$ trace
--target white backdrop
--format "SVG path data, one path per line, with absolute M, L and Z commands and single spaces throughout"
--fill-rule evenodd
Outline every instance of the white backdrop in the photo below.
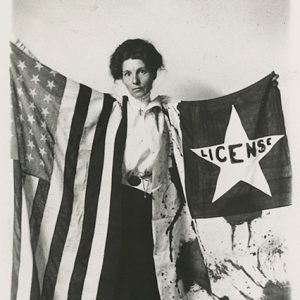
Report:
M 148 1 L 142 0 L 94 0 L 78 1 L 55 0 L 49 1 L 29 0 L 25 1 L 14 0 L 14 31 L 16 36 L 22 39 L 40 60 L 68 76 L 102 91 L 111 91 L 112 81 L 108 72 L 108 60 L 115 47 L 126 39 L 140 37 L 148 39 L 154 43 L 164 56 L 167 70 L 157 84 L 160 92 L 185 99 L 209 98 L 237 90 L 259 79 L 274 69 L 281 75 L 281 83 L 291 75 L 292 68 L 288 53 L 289 47 L 290 6 L 288 0 L 258 0 L 254 1 L 236 0 L 225 1 L 221 0 L 167 0 L 163 1 L 157 0 Z
M 296 39 L 297 33 L 297 0 L 291 3 L 287 0 L 164 0 L 89 0 L 81 1 L 53 0 L 49 1 L 31 0 L 14 0 L 13 5 L 12 30 L 9 38 L 20 38 L 43 63 L 71 78 L 86 84 L 103 92 L 111 92 L 115 86 L 109 74 L 108 64 L 110 56 L 118 44 L 129 38 L 144 38 L 152 41 L 164 57 L 166 68 L 156 80 L 155 89 L 161 94 L 167 94 L 176 98 L 186 100 L 211 98 L 234 92 L 255 82 L 274 70 L 280 75 L 279 84 L 282 94 L 282 99 L 294 168 L 294 202 L 300 194 L 296 184 L 300 182 L 297 167 L 297 156 L 300 150 L 298 139 L 299 127 L 297 81 L 299 77 L 299 60 L 295 61 L 300 49 Z M 8 299 L 9 285 L 12 209 L 9 186 L 11 174 L 7 170 L 0 181 L 4 184 L 2 191 L 0 217 L 1 221 L 1 253 L 0 292 L 0 299 Z M 6 6 L 2 22 L 6 21 L 7 26 L 1 26 L 4 36 L 8 36 L 9 10 Z M 0 128 L 7 128 L 8 118 L 5 110 Z M 7 76 L 0 79 L 5 84 L 4 91 L 8 99 Z M 6 158 L 8 152 L 7 147 L 1 147 L 1 157 Z M 4 159 L 5 170 L 11 168 Z M 9 50 L 4 46 L 4 52 Z M 292 217 L 291 222 L 297 217 Z

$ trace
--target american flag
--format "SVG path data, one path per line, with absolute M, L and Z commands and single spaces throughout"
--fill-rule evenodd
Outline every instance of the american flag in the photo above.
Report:
M 12 157 L 14 161 L 15 181 L 15 205 L 12 286 L 12 299 L 110 299 L 112 282 L 108 283 L 108 278 L 112 278 L 117 266 L 119 245 L 116 236 L 120 225 L 118 201 L 121 178 L 121 168 L 126 132 L 126 119 L 119 103 L 109 95 L 98 92 L 84 85 L 77 83 L 50 69 L 12 43 L 11 45 L 11 82 L 13 117 Z M 18 282 L 20 267 L 22 232 L 21 220 L 22 202 L 26 203 L 30 233 L 31 246 L 33 261 L 30 277 L 31 287 L 28 295 L 18 293 Z M 108 225 L 109 221 L 114 224 L 113 229 Z

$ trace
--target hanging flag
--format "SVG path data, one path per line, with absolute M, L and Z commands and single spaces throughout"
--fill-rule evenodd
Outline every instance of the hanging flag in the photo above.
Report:
M 84 85 L 75 82 L 52 70 L 15 45 L 11 43 L 11 83 L 13 118 L 12 158 L 14 158 L 15 202 L 12 286 L 11 299 L 94 299 L 98 297 L 110 299 L 111 287 L 116 285 L 112 282 L 107 283 L 107 278 L 118 278 L 113 275 L 117 270 L 120 251 L 117 235 L 120 231 L 120 205 L 121 167 L 126 134 L 126 115 L 123 119 L 120 104 L 110 95 L 100 93 Z M 19 295 L 18 286 L 21 261 L 21 244 L 22 228 L 21 212 L 25 205 L 28 215 L 33 260 L 30 295 Z M 114 226 L 107 226 L 110 221 Z
M 276 76 L 274 72 L 263 79 L 247 88 L 232 94 L 211 100 L 181 102 L 178 106 L 180 117 L 183 143 L 183 152 L 185 168 L 185 180 L 187 199 L 193 218 L 204 218 L 222 216 L 228 216 L 259 211 L 288 205 L 291 203 L 291 169 L 289 151 L 282 110 L 280 92 L 277 86 Z
M 175 155 L 181 179 L 185 186 L 186 198 L 198 232 L 202 251 L 208 270 L 212 292 L 216 299 L 232 299 L 236 300 L 257 299 L 265 300 L 278 299 L 290 299 L 291 290 L 287 265 L 289 255 L 286 228 L 282 225 L 288 221 L 292 207 L 288 207 L 291 202 L 291 164 L 277 79 L 278 75 L 273 72 L 260 81 L 242 90 L 224 97 L 209 100 L 181 102 L 175 107 L 168 108 Z
M 122 164 L 126 138 L 127 108 L 125 96 L 122 105 L 110 95 L 101 93 L 71 80 L 40 63 L 22 43 L 11 44 L 11 82 L 13 117 L 12 130 L 13 134 L 12 155 L 14 162 L 14 241 L 13 245 L 12 300 L 27 299 L 63 299 L 115 299 L 116 288 L 119 284 L 119 270 L 122 260 L 122 212 L 123 202 L 121 184 Z M 188 295 L 195 294 L 211 299 L 210 283 L 196 231 L 186 204 L 181 196 L 182 192 L 175 168 L 170 168 L 171 175 L 167 177 L 169 152 L 165 150 L 169 145 L 166 137 L 157 164 L 157 172 L 153 178 L 164 178 L 159 189 L 153 190 L 153 218 L 152 227 L 154 234 L 154 258 L 157 281 L 162 299 L 185 299 Z M 21 252 L 23 246 L 31 242 L 32 268 L 28 269 Z M 24 231 L 29 226 L 30 242 Z

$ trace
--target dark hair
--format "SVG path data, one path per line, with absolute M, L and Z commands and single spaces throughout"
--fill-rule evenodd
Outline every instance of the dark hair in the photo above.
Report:
M 164 68 L 162 56 L 151 43 L 145 40 L 141 39 L 130 39 L 125 41 L 120 45 L 119 45 L 111 56 L 110 63 L 110 70 L 112 77 L 116 80 L 122 78 L 122 66 L 124 61 L 128 59 L 138 59 L 142 60 L 145 64 L 146 68 L 152 73 L 155 79 L 157 74 L 158 69 Z

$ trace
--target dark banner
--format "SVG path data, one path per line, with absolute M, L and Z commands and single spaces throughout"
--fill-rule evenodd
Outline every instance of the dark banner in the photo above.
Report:
M 202 218 L 233 215 L 254 212 L 284 206 L 291 204 L 291 168 L 289 151 L 281 103 L 281 98 L 275 73 L 273 72 L 258 82 L 238 92 L 222 97 L 210 100 L 181 102 L 178 107 L 180 113 L 185 169 L 185 179 L 188 205 L 194 218 Z

